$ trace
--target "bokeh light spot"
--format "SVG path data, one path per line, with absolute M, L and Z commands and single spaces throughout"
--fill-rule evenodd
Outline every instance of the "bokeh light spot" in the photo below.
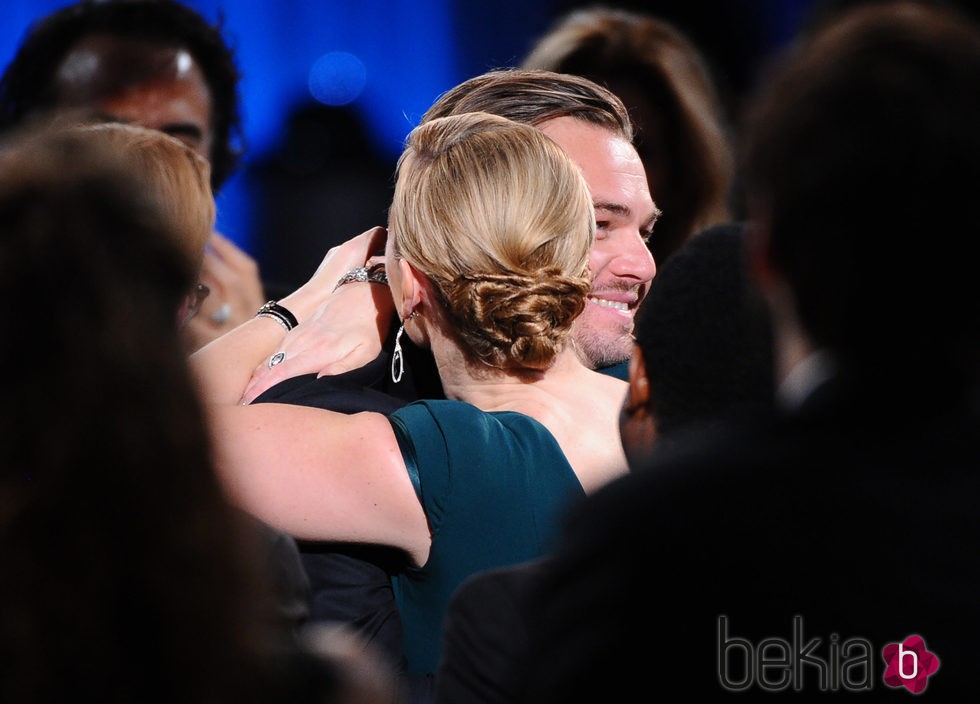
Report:
M 337 51 L 325 54 L 315 61 L 309 73 L 309 90 L 313 97 L 321 103 L 334 106 L 345 105 L 356 99 L 365 88 L 367 77 L 367 70 L 364 64 L 358 57 L 346 52 Z

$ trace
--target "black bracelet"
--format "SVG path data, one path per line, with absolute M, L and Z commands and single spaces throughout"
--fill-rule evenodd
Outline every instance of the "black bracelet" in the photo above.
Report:
M 297 326 L 298 322 L 295 316 L 286 308 L 273 300 L 269 300 L 256 312 L 256 317 L 270 317 L 276 319 L 288 332 Z

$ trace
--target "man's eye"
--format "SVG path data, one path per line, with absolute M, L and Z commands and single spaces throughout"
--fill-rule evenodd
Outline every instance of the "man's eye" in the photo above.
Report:
M 597 236 L 605 236 L 608 231 L 610 226 L 609 221 L 600 221 L 602 220 L 596 222 L 596 231 Z

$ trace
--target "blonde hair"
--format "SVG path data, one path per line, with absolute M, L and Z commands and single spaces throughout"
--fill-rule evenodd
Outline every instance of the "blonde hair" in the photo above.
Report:
M 166 219 L 175 244 L 184 257 L 189 270 L 196 276 L 201 269 L 206 245 L 215 224 L 216 208 L 210 183 L 210 166 L 207 160 L 181 141 L 159 130 L 123 123 L 79 123 L 68 118 L 48 124 L 31 125 L 5 138 L 0 146 L 0 158 L 25 160 L 52 159 L 57 163 L 72 164 L 77 162 L 94 169 L 104 167 L 117 169 L 129 175 L 130 183 L 157 212 Z
M 413 129 L 398 163 L 398 176 L 388 225 L 397 256 L 405 258 L 429 279 L 465 351 L 472 359 L 497 369 L 547 369 L 569 338 L 572 323 L 583 308 L 592 282 L 587 263 L 595 235 L 595 218 L 590 195 L 581 173 L 560 147 L 536 128 L 486 113 L 477 112 L 432 119 Z
M 99 123 L 70 127 L 65 130 L 66 137 L 74 134 L 102 143 L 127 169 L 140 188 L 168 218 L 178 239 L 177 245 L 184 252 L 193 271 L 198 272 L 202 265 L 205 247 L 215 224 L 216 209 L 210 184 L 210 166 L 207 160 L 181 141 L 158 130 L 122 123 Z

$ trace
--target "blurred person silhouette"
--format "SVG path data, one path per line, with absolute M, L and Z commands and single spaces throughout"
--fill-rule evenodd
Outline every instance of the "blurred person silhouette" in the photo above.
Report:
M 438 660 L 440 622 L 446 599 L 460 580 L 475 570 L 527 559 L 543 552 L 565 504 L 627 470 L 615 423 L 626 383 L 583 366 L 571 342 L 574 321 L 584 308 L 592 286 L 588 265 L 597 226 L 590 194 L 579 167 L 544 131 L 491 114 L 473 112 L 425 121 L 414 129 L 399 164 L 388 233 L 378 227 L 329 252 L 308 284 L 192 356 L 217 426 L 219 466 L 238 503 L 299 538 L 387 545 L 403 551 L 407 562 L 391 577 L 404 631 L 409 674 L 428 675 Z M 400 323 L 390 370 L 396 382 L 401 374 L 400 347 L 403 333 L 432 351 L 447 399 L 414 402 L 391 413 L 346 414 L 277 403 L 240 404 L 241 395 L 259 359 L 275 361 L 286 330 L 347 290 L 348 272 L 364 264 L 384 238 L 389 289 Z M 582 425 L 573 409 L 591 409 L 591 423 Z
M 620 436 L 631 470 L 642 471 L 654 451 L 711 432 L 716 425 L 772 413 L 775 379 L 771 322 L 766 303 L 748 273 L 744 223 L 729 223 L 708 228 L 686 242 L 659 271 L 637 316 L 636 346 L 631 357 L 629 389 L 620 418 Z M 529 651 L 531 614 L 527 613 L 529 594 L 548 567 L 548 556 L 537 560 L 478 573 L 465 580 L 452 597 L 444 620 L 442 657 L 435 679 L 435 702 L 450 704 L 454 702 L 511 702 L 518 699 L 522 668 L 535 666 Z
M 212 231 L 215 217 L 215 205 L 209 182 L 209 162 L 187 145 L 159 130 L 121 123 L 76 124 L 70 121 L 63 124 L 51 124 L 51 129 L 28 132 L 16 139 L 7 139 L 5 149 L 25 150 L 31 139 L 40 139 L 38 149 L 52 149 L 44 140 L 67 152 L 83 153 L 95 147 L 111 151 L 116 159 L 127 169 L 134 184 L 155 207 L 170 219 L 170 230 L 177 239 L 176 243 L 196 281 L 187 293 L 175 314 L 180 336 L 188 352 L 194 347 L 194 339 L 187 334 L 187 325 L 200 308 L 201 303 L 208 294 L 208 288 L 200 283 L 205 247 Z M 276 576 L 282 614 L 289 622 L 299 627 L 309 619 L 311 594 L 309 582 L 301 563 L 297 547 L 289 536 L 262 527 L 268 542 L 267 554 L 271 573 Z
M 839 13 L 854 9 L 860 5 L 893 1 L 891 0 L 813 0 L 807 4 L 800 30 L 800 36 L 811 34 L 820 28 L 826 22 L 834 20 Z M 950 9 L 975 21 L 980 21 L 980 8 L 974 3 L 969 0 L 911 0 L 918 3 L 942 9 Z
M 634 349 L 631 357 L 629 386 L 620 422 L 621 438 L 631 469 L 638 471 L 647 463 L 650 453 L 677 443 L 676 437 L 693 438 L 720 425 L 766 417 L 772 410 L 776 379 L 771 315 L 755 281 L 749 275 L 747 257 L 747 227 L 742 221 L 708 227 L 683 244 L 676 256 L 660 270 L 637 317 Z
M 32 121 L 69 116 L 77 120 L 127 122 L 162 130 L 187 144 L 211 161 L 212 189 L 217 193 L 238 165 L 244 147 L 238 93 L 239 73 L 231 47 L 225 42 L 220 26 L 212 25 L 194 9 L 172 0 L 80 0 L 41 17 L 30 25 L 16 53 L 0 78 L 0 134 Z M 244 321 L 277 290 L 265 291 L 255 260 L 228 238 L 214 231 L 205 254 L 202 281 L 212 292 L 202 304 L 202 314 L 189 321 L 188 334 L 201 346 L 235 324 Z
M 3 336 L 2 357 L 11 366 L 32 359 L 6 382 L 0 450 L 0 546 L 6 562 L 0 581 L 0 697 L 1 701 L 204 702 L 391 703 L 390 673 L 362 657 L 359 667 L 376 668 L 377 683 L 370 688 L 339 654 L 344 641 L 333 633 L 309 631 L 300 642 L 283 625 L 264 565 L 255 557 L 262 544 L 254 520 L 228 503 L 212 465 L 209 430 L 174 319 L 197 279 L 186 237 L 201 227 L 200 211 L 191 219 L 148 186 L 161 172 L 147 159 L 148 175 L 115 137 L 129 128 L 114 127 L 8 133 L 0 157 L 0 287 L 10 302 L 29 295 L 31 304 L 3 306 L 2 323 L 18 333 Z M 195 177 L 208 173 L 195 158 L 179 158 L 170 165 Z
M 187 323 L 198 311 L 209 290 L 200 280 L 206 245 L 214 226 L 216 209 L 210 185 L 210 166 L 206 159 L 184 143 L 159 130 L 124 123 L 110 122 L 71 126 L 71 122 L 60 127 L 61 131 L 39 132 L 46 140 L 58 135 L 62 149 L 84 149 L 89 141 L 113 152 L 128 170 L 145 198 L 153 200 L 156 208 L 165 213 L 171 222 L 171 230 L 177 238 L 176 242 L 197 282 L 186 296 L 177 313 L 177 321 L 186 349 L 191 352 L 196 341 L 187 335 Z M 22 144 L 12 143 L 23 149 Z
M 211 190 L 216 193 L 237 167 L 243 147 L 238 92 L 239 75 L 233 52 L 217 26 L 189 7 L 171 0 L 80 0 L 40 18 L 30 26 L 15 55 L 0 78 L 0 135 L 8 135 L 34 123 L 127 123 L 159 130 L 186 144 L 209 161 Z M 181 332 L 188 349 L 197 349 L 235 323 L 248 318 L 267 299 L 254 260 L 231 241 L 212 229 L 203 258 L 194 300 L 185 314 L 186 324 Z M 270 532 L 270 565 L 280 572 L 284 609 L 299 624 L 309 615 L 309 584 L 298 564 L 297 549 L 288 536 Z M 197 197 L 186 190 L 180 197 Z
M 310 101 L 301 103 L 291 110 L 285 131 L 275 150 L 251 163 L 246 173 L 254 200 L 257 252 L 264 274 L 272 280 L 296 287 L 308 278 L 310 262 L 320 261 L 325 250 L 385 219 L 393 185 L 394 162 L 382 156 L 372 143 L 363 120 L 351 105 L 337 106 Z
M 779 372 L 776 415 L 771 422 L 751 423 L 656 456 L 645 469 L 607 486 L 572 510 L 558 554 L 528 609 L 536 615 L 526 699 L 539 704 L 600 696 L 611 699 L 657 684 L 654 662 L 692 699 L 726 700 L 735 692 L 790 692 L 806 700 L 834 693 L 859 693 L 867 701 L 893 700 L 897 689 L 946 701 L 959 700 L 974 687 L 978 642 L 980 566 L 975 558 L 980 532 L 974 498 L 980 491 L 979 303 L 969 246 L 980 225 L 973 201 L 980 178 L 980 27 L 961 13 L 912 2 L 869 3 L 841 13 L 793 44 L 765 74 L 751 105 L 743 149 L 753 272 L 771 302 Z M 639 632 L 653 635 L 638 649 L 626 637 Z M 923 237 L 934 237 L 943 244 L 923 249 Z M 648 569 L 663 575 L 651 585 Z
M 516 69 L 490 72 L 468 80 L 439 97 L 422 120 L 479 110 L 538 126 L 554 139 L 581 169 L 589 187 L 597 217 L 598 236 L 589 258 L 596 298 L 588 302 L 581 322 L 572 327 L 577 347 L 584 359 L 616 377 L 625 378 L 626 360 L 632 347 L 632 318 L 655 273 L 655 264 L 644 243 L 658 214 L 649 194 L 640 159 L 630 144 L 633 129 L 623 103 L 609 91 L 582 77 Z M 262 377 L 252 379 L 245 400 L 291 403 L 353 413 L 368 410 L 389 413 L 413 400 L 445 397 L 430 354 L 405 339 L 402 343 L 405 373 L 396 385 L 389 374 L 396 329 L 389 322 L 391 303 L 383 300 L 378 284 L 354 278 L 337 291 L 318 318 L 289 333 L 273 358 L 286 360 L 277 365 L 261 364 Z M 301 541 L 302 559 L 313 588 L 312 620 L 350 623 L 371 642 L 378 643 L 400 663 L 403 634 L 388 575 L 404 565 L 404 556 L 384 547 Z M 342 333 L 351 329 L 357 342 L 353 354 L 347 355 Z M 341 364 L 358 367 L 346 372 L 323 361 L 323 355 L 335 354 Z M 430 683 L 411 681 L 409 687 L 425 690 Z M 289 343 L 298 332 L 307 335 L 295 344 Z M 373 335 L 379 341 L 360 340 Z
M 636 146 L 646 170 L 649 189 L 662 213 L 649 245 L 659 267 L 694 233 L 711 225 L 730 221 L 738 211 L 734 181 L 734 154 L 727 114 L 706 57 L 688 36 L 666 20 L 651 14 L 604 7 L 576 9 L 560 17 L 547 33 L 538 38 L 521 64 L 522 68 L 543 69 L 584 76 L 612 90 L 625 103 L 636 126 Z

